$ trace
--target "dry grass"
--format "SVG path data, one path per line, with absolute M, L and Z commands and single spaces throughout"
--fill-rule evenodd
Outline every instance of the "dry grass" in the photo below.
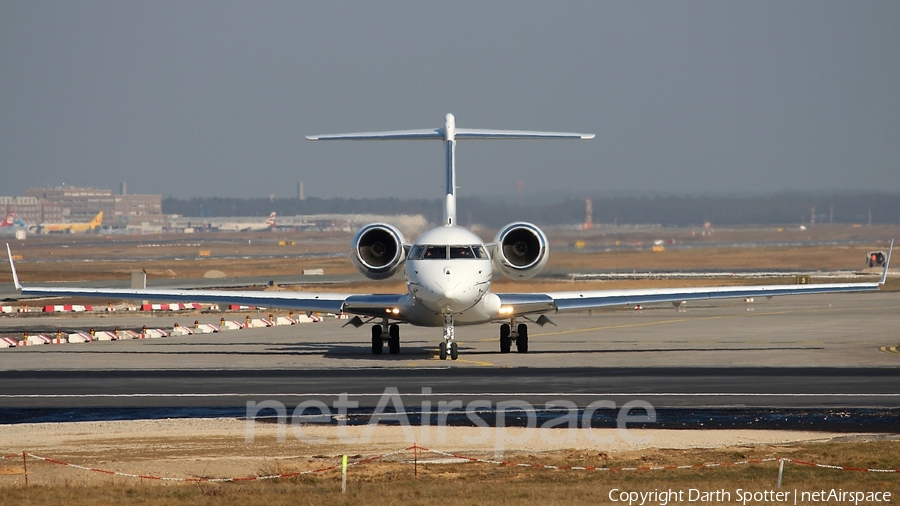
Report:
M 151 277 L 180 278 L 200 278 L 209 270 L 223 271 L 228 277 L 298 276 L 305 269 L 322 268 L 328 275 L 343 275 L 355 272 L 346 255 L 352 237 L 349 233 L 332 232 L 328 233 L 271 233 L 128 236 L 36 236 L 13 245 L 14 253 L 24 257 L 17 265 L 22 281 L 29 282 L 129 279 L 131 271 L 146 270 Z M 884 239 L 900 235 L 900 227 L 836 227 L 821 227 L 800 236 L 792 232 L 779 233 L 773 229 L 751 229 L 718 233 L 712 238 L 690 237 L 685 229 L 627 232 L 561 231 L 551 236 L 551 254 L 546 270 L 556 272 L 648 271 L 767 269 L 810 270 L 863 269 L 866 251 L 886 246 L 874 238 Z M 851 247 L 842 245 L 796 246 L 721 247 L 714 244 L 749 242 L 846 240 L 870 237 L 871 243 Z M 653 239 L 675 237 L 679 244 L 691 243 L 692 248 L 653 252 L 648 248 Z M 622 243 L 643 245 L 606 252 L 573 252 L 572 245 L 577 241 L 585 242 L 588 250 Z M 396 291 L 388 282 L 375 290 L 383 292 Z M 279 246 L 277 241 L 286 239 L 297 243 L 292 246 Z M 310 254 L 329 254 L 337 256 L 309 258 Z M 8 265 L 0 262 L 0 273 L 9 271 Z M 210 257 L 200 257 L 200 251 L 209 251 Z
M 548 470 L 475 463 L 455 464 L 419 464 L 417 479 L 410 462 L 392 462 L 350 467 L 347 495 L 340 494 L 340 475 L 337 471 L 288 479 L 251 483 L 164 485 L 154 482 L 109 478 L 107 482 L 85 486 L 77 485 L 77 471 L 73 471 L 72 479 L 50 486 L 5 485 L 0 491 L 0 504 L 20 505 L 39 504 L 65 504 L 69 506 L 117 504 L 238 504 L 242 505 L 319 504 L 359 504 L 376 505 L 453 503 L 458 504 L 608 504 L 609 491 L 614 488 L 637 491 L 702 489 L 710 491 L 720 489 L 731 491 L 734 502 L 736 489 L 763 491 L 776 489 L 777 463 L 773 462 L 740 466 L 683 470 L 626 472 Z M 778 446 L 737 447 L 712 450 L 651 450 L 613 454 L 574 450 L 541 454 L 508 454 L 510 460 L 540 464 L 587 466 L 637 466 L 694 464 L 704 462 L 723 462 L 779 456 L 851 466 L 900 469 L 900 441 L 837 442 Z M 786 464 L 783 491 L 832 489 L 893 492 L 893 502 L 900 492 L 900 474 L 846 472 Z M 305 459 L 292 463 L 271 464 L 259 469 L 260 475 L 309 467 L 309 463 Z

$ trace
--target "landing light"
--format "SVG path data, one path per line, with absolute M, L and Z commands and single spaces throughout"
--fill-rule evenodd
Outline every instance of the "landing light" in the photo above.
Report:
M 506 307 L 501 307 L 498 312 L 500 313 L 498 314 L 510 314 L 513 312 L 513 308 L 509 306 L 504 306 Z
M 386 311 L 386 313 L 395 315 L 399 314 L 400 310 L 397 308 L 387 308 Z

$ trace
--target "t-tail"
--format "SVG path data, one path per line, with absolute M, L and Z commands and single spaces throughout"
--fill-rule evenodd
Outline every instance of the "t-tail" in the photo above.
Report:
M 307 140 L 419 140 L 434 139 L 443 140 L 445 144 L 446 171 L 446 186 L 444 202 L 444 225 L 452 226 L 457 224 L 456 213 L 456 142 L 461 139 L 593 139 L 595 134 L 590 134 L 559 132 L 471 129 L 457 128 L 453 114 L 446 114 L 443 128 L 432 129 L 393 131 L 369 132 L 307 136 Z

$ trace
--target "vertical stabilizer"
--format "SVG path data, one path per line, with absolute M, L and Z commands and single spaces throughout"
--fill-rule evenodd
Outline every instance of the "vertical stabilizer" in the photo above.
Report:
M 455 119 L 453 115 L 448 113 L 445 118 L 445 124 L 444 133 L 446 157 L 446 187 L 444 209 L 444 225 L 449 226 L 456 225 L 456 160 L 455 156 L 456 144 L 456 134 Z
M 409 140 L 442 139 L 445 144 L 446 168 L 445 167 L 446 187 L 444 203 L 444 225 L 457 225 L 456 214 L 456 143 L 458 139 L 581 139 L 585 140 L 594 138 L 594 134 L 559 132 L 474 129 L 456 129 L 455 118 L 452 114 L 446 114 L 444 128 L 432 129 L 334 134 L 307 136 L 307 140 Z

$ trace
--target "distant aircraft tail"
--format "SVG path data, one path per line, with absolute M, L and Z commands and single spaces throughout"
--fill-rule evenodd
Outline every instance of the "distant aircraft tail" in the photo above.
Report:
M 0 227 L 9 227 L 14 225 L 15 223 L 15 214 L 14 212 L 10 212 L 3 221 L 4 222 L 0 223 Z
M 276 224 L 275 220 L 276 214 L 276 212 L 272 212 L 269 216 L 267 220 L 266 219 L 265 224 L 273 228 Z
M 90 228 L 93 229 L 99 228 L 102 224 L 103 218 L 103 212 L 101 211 L 91 220 L 90 224 Z

